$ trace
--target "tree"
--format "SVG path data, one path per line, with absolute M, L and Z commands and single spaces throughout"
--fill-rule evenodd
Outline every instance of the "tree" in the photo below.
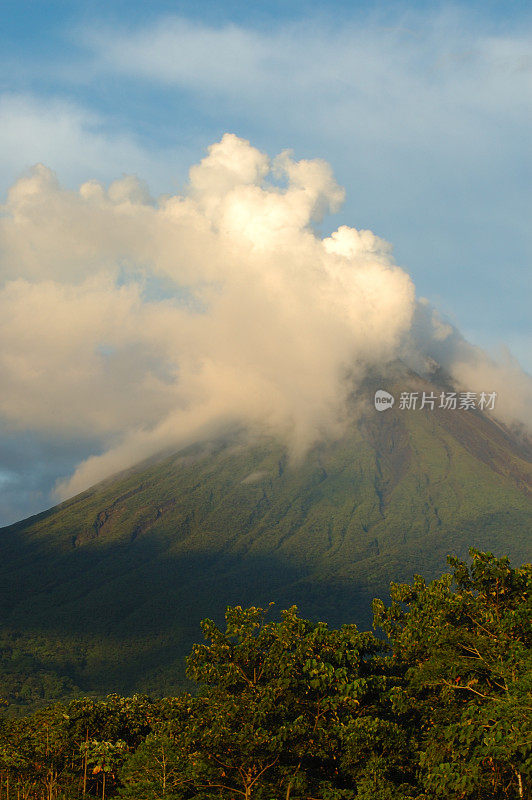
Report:
M 208 644 L 195 646 L 188 660 L 188 676 L 202 685 L 200 697 L 185 697 L 169 728 L 178 748 L 187 755 L 188 768 L 186 790 L 190 796 L 260 798 L 299 796 L 329 798 L 352 797 L 357 780 L 365 780 L 366 768 L 360 756 L 361 734 L 364 726 L 379 725 L 383 711 L 379 700 L 389 681 L 386 662 L 380 655 L 387 647 L 371 634 L 359 632 L 354 624 L 333 631 L 323 622 L 315 623 L 299 618 L 295 606 L 281 613 L 281 622 L 267 621 L 267 609 L 253 607 L 245 610 L 238 606 L 227 610 L 225 631 L 220 630 L 211 620 L 204 620 L 201 626 Z M 370 767 L 392 786 L 393 782 L 387 774 L 386 758 L 382 753 L 377 768 L 375 758 Z M 366 727 L 364 743 L 367 753 L 373 753 Z M 379 728 L 382 740 L 389 734 L 384 725 Z
M 148 735 L 135 752 L 128 757 L 120 776 L 123 787 L 120 791 L 120 797 L 133 799 L 141 797 L 145 800 L 159 800 L 163 797 L 167 800 L 183 796 L 183 792 L 190 785 L 192 773 L 186 756 L 171 736 L 165 732 L 165 726 L 161 725 L 157 731 Z
M 20 719 L 0 721 L 0 798 L 23 800 L 33 798 L 37 800 L 84 796 L 88 793 L 103 795 L 116 789 L 118 768 L 125 756 L 145 739 L 154 723 L 155 704 L 142 696 L 127 698 L 112 695 L 102 700 L 82 699 L 73 701 L 67 706 L 55 705 Z
M 86 763 L 92 767 L 92 775 L 101 776 L 101 782 L 102 788 L 101 792 L 102 800 L 105 800 L 108 775 L 115 783 L 117 770 L 121 765 L 127 753 L 127 746 L 126 742 L 119 740 L 115 742 L 107 741 L 90 740 L 81 745 L 80 750 L 86 759 Z
M 387 609 L 381 601 L 374 601 L 375 622 L 385 630 L 391 641 L 394 660 L 406 671 L 406 682 L 402 689 L 396 688 L 393 694 L 396 710 L 410 710 L 412 726 L 420 728 L 420 774 L 423 785 L 430 797 L 494 799 L 528 797 L 532 767 L 532 722 L 531 713 L 532 663 L 530 647 L 532 640 L 532 569 L 529 564 L 514 570 L 506 558 L 495 558 L 492 554 L 471 550 L 472 566 L 451 556 L 448 560 L 454 571 L 428 584 L 417 575 L 412 585 L 392 585 L 392 605 Z

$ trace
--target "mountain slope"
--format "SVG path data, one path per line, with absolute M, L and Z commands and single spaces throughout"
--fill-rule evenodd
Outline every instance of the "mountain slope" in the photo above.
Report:
M 174 691 L 184 683 L 182 659 L 198 636 L 201 617 L 220 616 L 227 604 L 298 604 L 303 614 L 338 624 L 347 620 L 370 626 L 372 597 L 386 596 L 390 580 L 409 579 L 415 571 L 429 577 L 445 568 L 446 553 L 465 556 L 470 545 L 508 555 L 517 562 L 530 558 L 531 476 L 529 447 L 504 428 L 477 411 L 391 410 L 380 413 L 367 406 L 354 415 L 343 439 L 317 445 L 300 461 L 292 464 L 283 445 L 269 439 L 248 440 L 242 435 L 192 447 L 146 463 L 106 481 L 51 510 L 0 531 L 0 568 L 4 693 L 23 705 L 81 690 L 87 692 Z M 410 376 L 410 386 L 428 388 L 420 379 Z

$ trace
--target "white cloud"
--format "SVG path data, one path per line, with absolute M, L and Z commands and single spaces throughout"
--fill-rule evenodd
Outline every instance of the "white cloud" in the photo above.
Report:
M 97 32 L 84 31 L 81 38 L 84 43 L 96 51 L 97 59 L 93 66 L 94 71 L 111 70 L 148 77 L 159 81 L 201 88 L 230 90 L 235 84 L 248 86 L 250 90 L 262 76 L 276 40 L 231 24 L 219 30 L 192 23 L 184 19 L 171 17 L 167 19 L 160 19 L 148 27 L 128 34 L 121 34 L 115 30 L 104 32 L 100 26 Z
M 171 152 L 148 150 L 140 145 L 132 135 L 125 132 L 111 132 L 108 119 L 76 103 L 55 97 L 45 98 L 29 94 L 4 93 L 0 95 L 0 186 L 9 186 L 23 172 L 38 161 L 52 166 L 69 185 L 77 185 L 89 175 L 104 180 L 122 173 L 136 173 L 147 176 L 157 185 L 174 185 L 190 155 L 185 149 L 176 148 Z
M 532 431 L 532 377 L 524 371 L 518 361 L 506 347 L 500 347 L 488 352 L 466 340 L 459 330 L 441 317 L 438 311 L 423 297 L 417 302 L 410 330 L 405 338 L 402 358 L 418 371 L 430 374 L 436 367 L 442 367 L 448 372 L 457 388 L 461 391 L 496 393 L 497 398 L 494 416 L 507 423 L 520 425 Z
M 286 436 L 296 454 L 324 434 L 339 431 L 351 385 L 367 368 L 407 354 L 423 363 L 437 356 L 451 368 L 472 357 L 472 350 L 430 307 L 415 303 L 413 283 L 407 273 L 393 263 L 390 246 L 371 232 L 344 226 L 323 239 L 310 224 L 339 207 L 344 195 L 327 164 L 319 159 L 294 161 L 286 151 L 272 161 L 246 141 L 227 133 L 191 171 L 186 193 L 152 201 L 143 183 L 129 175 L 106 187 L 94 180 L 83 183 L 77 191 L 63 189 L 51 171 L 40 164 L 12 186 L 0 218 L 0 370 L 3 377 L 0 416 L 5 427 L 61 437 L 97 436 L 104 452 L 85 461 L 58 489 L 61 498 L 81 490 L 101 478 L 169 446 L 185 443 L 233 422 Z M 480 380 L 487 373 L 476 356 L 468 370 Z M 153 280 L 165 289 L 150 297 L 149 287 Z M 516 405 L 505 412 L 522 416 L 525 410 Z
M 505 131 L 514 138 L 522 136 L 514 124 L 531 125 L 523 99 L 532 87 L 532 35 L 526 29 L 514 34 L 495 34 L 482 31 L 464 11 L 448 10 L 427 14 L 403 15 L 391 25 L 380 24 L 376 18 L 346 18 L 341 26 L 311 19 L 264 33 L 231 24 L 216 28 L 170 16 L 133 31 L 99 30 L 83 34 L 82 41 L 93 55 L 91 69 L 97 73 L 126 75 L 203 94 L 241 108 L 244 101 L 258 118 L 282 115 L 284 129 L 295 122 L 299 128 L 308 119 L 334 139 L 350 134 L 354 141 L 376 142 L 393 141 L 394 146 L 453 149 L 459 141 L 475 158 Z
M 107 189 L 93 181 L 83 184 L 78 192 L 62 189 L 51 171 L 40 165 L 11 188 L 0 222 L 0 247 L 4 284 L 0 294 L 2 392 L 0 414 L 13 427 L 66 434 L 89 430 L 112 448 L 108 455 L 89 461 L 63 490 L 70 493 L 104 473 L 195 430 L 231 418 L 284 431 L 296 448 L 337 422 L 345 399 L 344 375 L 358 363 L 393 358 L 413 311 L 413 287 L 409 277 L 392 263 L 388 247 L 371 233 L 344 228 L 324 241 L 314 233 L 309 223 L 338 206 L 344 194 L 323 161 L 293 161 L 286 152 L 271 165 L 267 157 L 234 135 L 226 135 L 191 172 L 188 193 L 152 204 L 138 181 L 125 177 Z M 147 278 L 162 278 L 172 290 L 168 298 L 148 301 L 143 291 Z M 285 189 L 267 181 L 270 171 L 285 177 Z M 194 302 L 183 302 L 184 287 Z
M 525 282 L 532 241 L 529 220 L 530 148 L 532 121 L 526 101 L 532 90 L 532 30 L 529 19 L 496 27 L 489 15 L 445 5 L 434 8 L 390 11 L 383 16 L 369 10 L 324 14 L 261 29 L 232 25 L 213 26 L 170 16 L 139 27 L 86 30 L 75 39 L 87 49 L 88 74 L 125 82 L 134 80 L 140 93 L 164 92 L 169 102 L 187 110 L 174 115 L 180 126 L 201 113 L 201 131 L 235 129 L 268 148 L 295 145 L 299 153 L 321 154 L 331 162 L 349 188 L 348 211 L 343 220 L 369 226 L 394 242 L 400 259 L 408 264 L 422 290 L 457 315 L 461 327 L 478 330 L 480 343 L 490 341 L 494 326 L 506 342 L 519 335 L 526 325 L 527 309 L 520 286 Z M 529 352 L 523 357 L 530 370 Z

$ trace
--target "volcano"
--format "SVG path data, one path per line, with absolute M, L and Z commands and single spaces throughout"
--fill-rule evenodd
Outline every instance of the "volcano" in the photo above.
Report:
M 273 600 L 277 609 L 296 604 L 302 615 L 337 625 L 347 621 L 370 627 L 372 598 L 387 598 L 390 581 L 409 580 L 417 573 L 429 578 L 445 570 L 447 553 L 467 557 L 470 546 L 508 556 L 516 563 L 530 558 L 531 484 L 531 442 L 477 409 L 401 409 L 399 403 L 378 412 L 373 403 L 375 389 L 442 393 L 450 388 L 443 378 L 428 381 L 410 372 L 389 386 L 377 377 L 352 397 L 352 414 L 341 437 L 317 443 L 298 460 L 276 439 L 236 432 L 151 459 L 106 480 L 55 508 L 0 530 L 1 671 L 5 695 L 16 710 L 77 694 L 144 691 L 160 695 L 178 691 L 185 685 L 184 658 L 200 635 L 199 622 L 205 616 L 220 620 L 227 605 L 266 605 Z

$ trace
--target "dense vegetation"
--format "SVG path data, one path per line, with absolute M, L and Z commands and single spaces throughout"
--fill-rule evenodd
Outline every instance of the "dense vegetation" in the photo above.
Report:
M 373 408 L 353 416 L 341 439 L 319 442 L 299 463 L 292 462 L 283 444 L 265 437 L 253 439 L 235 434 L 145 462 L 44 513 L 0 531 L 0 679 L 4 684 L 11 714 L 29 711 L 82 694 L 93 696 L 139 692 L 161 697 L 187 689 L 183 663 L 197 637 L 198 620 L 208 616 L 221 625 L 226 606 L 265 606 L 272 600 L 279 609 L 296 604 L 305 618 L 326 621 L 333 627 L 355 621 L 362 630 L 371 627 L 371 599 L 387 596 L 390 581 L 408 581 L 415 572 L 432 579 L 445 569 L 447 552 L 466 559 L 469 546 L 506 554 L 517 564 L 527 559 L 532 511 L 530 447 L 480 413 L 438 410 L 377 412 Z M 397 376 L 397 389 L 438 388 L 402 374 Z M 368 386 L 359 401 L 367 404 L 373 388 Z
M 16 720 L 3 718 L 0 731 L 0 795 L 3 800 L 48 800 L 115 796 L 130 800 L 233 798 L 331 800 L 355 797 L 370 800 L 433 800 L 498 800 L 529 797 L 532 775 L 531 662 L 532 571 L 529 565 L 513 569 L 507 559 L 471 550 L 472 564 L 450 558 L 453 572 L 428 583 L 418 576 L 412 584 L 392 585 L 392 605 L 374 602 L 375 621 L 388 640 L 348 625 L 336 629 L 300 618 L 295 607 L 282 612 L 280 620 L 271 619 L 271 609 L 234 607 L 227 610 L 225 631 L 207 619 L 202 624 L 206 644 L 195 645 L 188 659 L 188 677 L 198 685 L 196 693 L 156 700 L 144 696 L 77 699 Z

